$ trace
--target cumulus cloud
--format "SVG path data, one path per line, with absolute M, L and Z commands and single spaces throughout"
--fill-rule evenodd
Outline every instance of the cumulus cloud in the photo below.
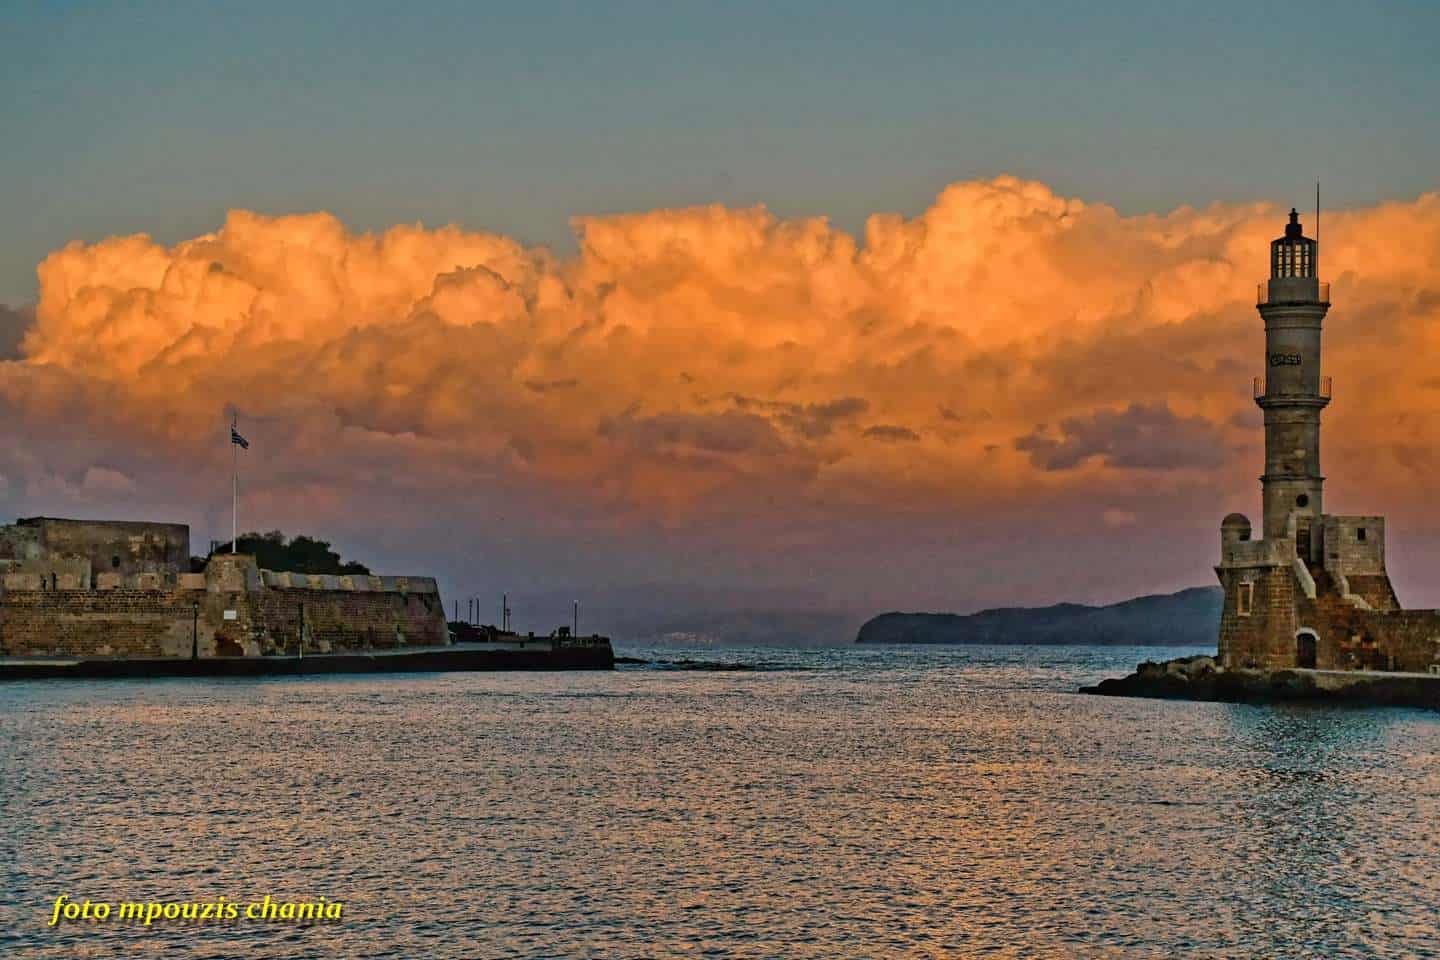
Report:
M 134 493 L 135 485 L 131 479 L 119 471 L 99 466 L 92 466 L 87 469 L 81 481 L 81 488 L 88 493 L 102 496 Z
M 852 547 L 862 525 L 899 541 L 957 517 L 982 515 L 1011 531 L 1043 508 L 1102 527 L 1160 494 L 1178 499 L 1167 522 L 1204 524 L 1255 493 L 1261 441 L 1247 386 L 1262 361 L 1262 330 L 1252 298 L 1284 219 L 1282 207 L 1235 203 L 1126 218 L 1107 205 L 1059 196 L 1043 184 L 1006 177 L 950 185 L 916 218 L 876 213 L 855 237 L 819 218 L 782 220 L 763 208 L 698 207 L 576 219 L 579 254 L 563 259 L 495 233 L 401 225 L 377 234 L 354 233 L 328 213 L 273 217 L 233 210 L 217 231 L 167 247 L 141 235 L 67 245 L 39 264 L 40 297 L 34 315 L 0 312 L 0 412 L 11 431 L 0 461 L 13 511 L 71 509 L 98 485 L 124 493 L 101 468 L 134 483 L 129 495 L 203 511 L 214 523 L 228 501 L 228 412 L 239 409 L 254 444 L 246 459 L 245 508 L 269 525 L 365 531 L 385 548 L 409 536 L 463 555 L 475 537 L 506 546 L 535 541 L 540 564 L 554 564 L 553 543 L 590 544 L 637 578 L 684 552 L 762 575 L 756 563 L 846 562 L 858 572 L 874 555 Z M 1325 337 L 1337 399 L 1326 415 L 1327 474 L 1361 473 L 1373 507 L 1418 502 L 1416 483 L 1433 481 L 1440 406 L 1427 360 L 1440 346 L 1440 194 L 1327 216 L 1322 262 L 1336 302 Z M 1168 487 L 1136 488 L 1137 470 L 1167 477 Z
M 680 450 L 723 456 L 748 452 L 777 455 L 785 448 L 772 424 L 760 416 L 735 413 L 708 415 L 668 413 L 644 418 L 629 416 L 602 422 L 599 433 L 611 439 L 620 438 L 634 449 L 647 451 Z
M 1061 423 L 1056 437 L 1042 426 L 1015 441 L 1016 449 L 1029 454 L 1033 463 L 1045 470 L 1067 470 L 1076 468 L 1091 458 L 1099 458 L 1108 466 L 1120 469 L 1165 470 L 1214 467 L 1223 463 L 1224 453 L 1220 431 L 1202 416 L 1178 417 L 1163 404 L 1145 405 L 1136 403 L 1120 411 L 1100 410 L 1083 417 L 1068 418 Z
M 884 424 L 880 424 L 865 429 L 863 435 L 866 437 L 891 442 L 919 441 L 920 437 L 916 432 L 903 426 Z
M 774 417 L 775 421 L 809 439 L 818 439 L 830 435 L 838 423 L 850 420 L 869 409 L 869 402 L 862 397 L 843 397 L 827 402 L 803 404 L 764 400 L 731 394 L 732 401 L 739 410 L 757 410 Z

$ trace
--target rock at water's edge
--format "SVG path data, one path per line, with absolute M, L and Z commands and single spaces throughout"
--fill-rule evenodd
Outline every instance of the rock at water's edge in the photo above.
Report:
M 1139 664 L 1135 672 L 1123 678 L 1109 678 L 1079 691 L 1086 694 L 1243 703 L 1326 702 L 1356 705 L 1405 706 L 1440 709 L 1440 678 L 1416 674 L 1295 670 L 1268 671 L 1220 669 L 1210 656 L 1194 656 L 1160 663 L 1148 662 Z

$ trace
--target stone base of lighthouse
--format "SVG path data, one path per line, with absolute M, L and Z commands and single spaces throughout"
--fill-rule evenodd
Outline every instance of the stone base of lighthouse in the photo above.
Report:
M 1235 514 L 1222 525 L 1221 563 L 1215 569 L 1224 592 L 1217 657 L 1221 669 L 1274 671 L 1301 668 L 1440 673 L 1440 610 L 1402 610 L 1385 568 L 1385 526 L 1383 517 L 1322 515 L 1315 517 L 1291 516 L 1287 536 L 1251 541 L 1247 521 Z

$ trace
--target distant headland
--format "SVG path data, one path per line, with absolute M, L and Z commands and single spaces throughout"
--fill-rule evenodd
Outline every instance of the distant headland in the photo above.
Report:
M 1005 644 L 1033 645 L 1052 644 L 1132 646 L 1204 646 L 1213 644 L 1224 596 L 1220 587 L 1197 587 L 1170 594 L 1145 596 L 1103 606 L 1064 603 L 1038 608 L 997 608 L 966 615 L 947 613 L 885 613 L 871 619 L 861 626 L 855 642 L 862 644 Z

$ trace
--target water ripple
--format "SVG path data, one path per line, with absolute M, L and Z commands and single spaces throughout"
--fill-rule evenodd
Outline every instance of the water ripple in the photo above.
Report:
M 1 954 L 7 956 L 380 957 L 1399 957 L 1435 955 L 1440 898 L 1440 717 L 1411 711 L 1191 704 L 1074 696 L 1071 691 L 1156 652 L 1044 648 L 905 648 L 825 651 L 622 650 L 635 658 L 764 664 L 763 671 L 627 669 L 608 674 L 454 674 L 261 680 L 9 684 L 0 689 Z M 44 927 L 50 901 L 59 893 L 109 900 L 325 897 L 346 903 L 341 923 Z

